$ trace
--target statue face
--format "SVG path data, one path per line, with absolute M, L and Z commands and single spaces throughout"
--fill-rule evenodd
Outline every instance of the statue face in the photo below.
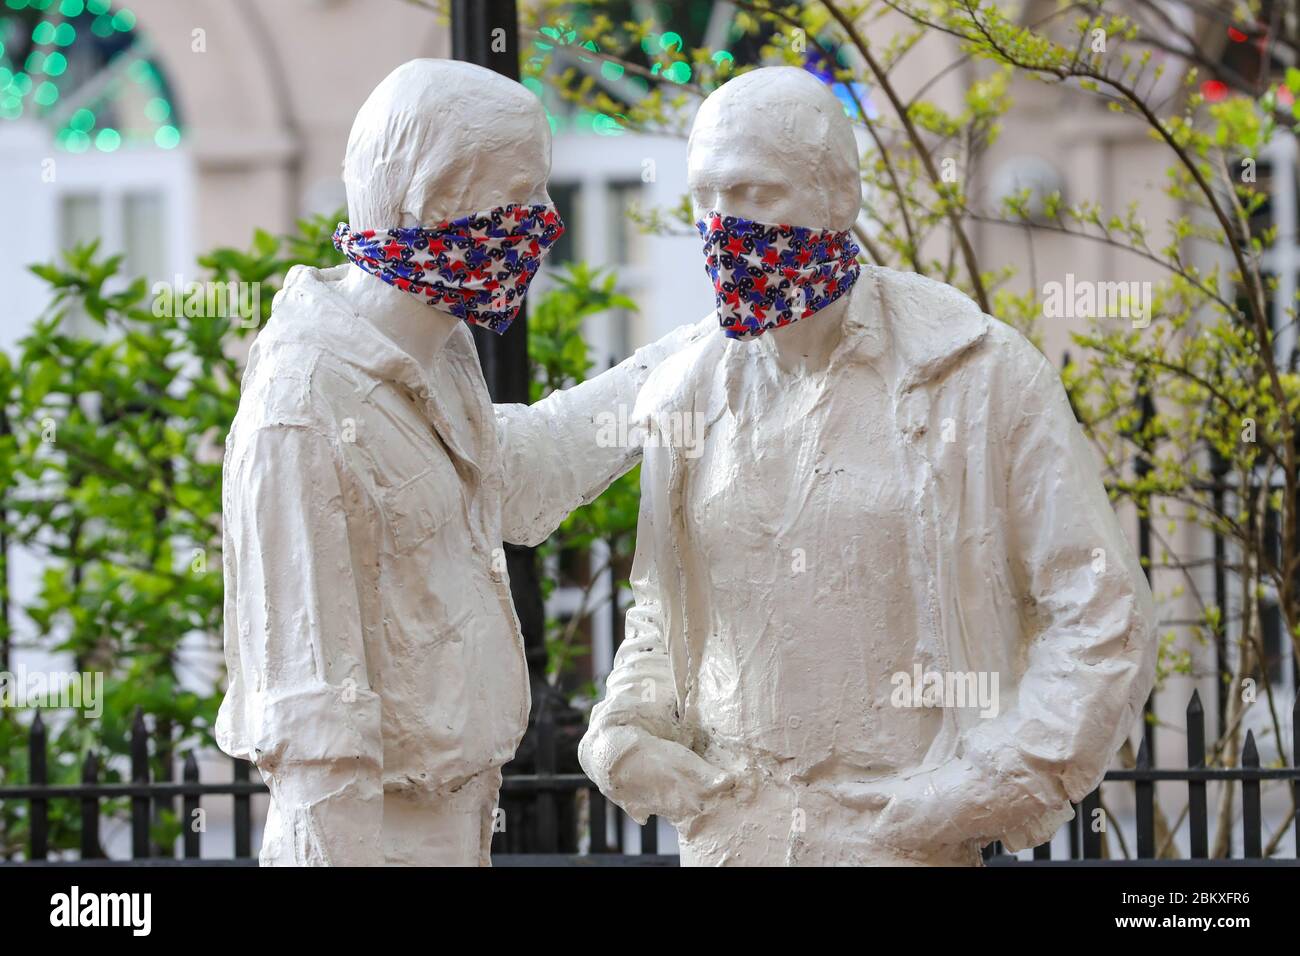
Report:
M 857 149 L 850 124 L 838 101 L 819 80 L 802 70 L 785 66 L 755 70 L 724 84 L 703 102 L 691 132 L 688 157 L 688 179 L 696 217 L 711 209 L 760 222 L 840 230 L 851 226 L 858 213 L 861 193 Z
M 343 167 L 351 224 L 355 229 L 430 226 L 454 217 L 513 203 L 532 204 L 550 202 L 546 187 L 551 161 L 551 135 L 545 112 L 537 98 L 523 86 L 486 69 L 458 61 L 425 59 L 406 62 L 383 80 L 361 107 L 353 126 Z
M 782 162 L 782 155 L 742 122 L 701 126 L 697 121 L 689 152 L 688 178 L 694 211 L 697 219 L 709 210 L 767 223 L 815 224 L 804 222 L 817 198 L 807 196 L 808 184 L 800 182 Z

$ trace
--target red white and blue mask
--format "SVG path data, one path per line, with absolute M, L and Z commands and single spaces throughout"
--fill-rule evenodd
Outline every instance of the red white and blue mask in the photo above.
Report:
M 436 226 L 354 231 L 341 222 L 333 236 L 334 246 L 361 269 L 439 309 L 502 334 L 514 320 L 543 257 L 565 229 L 553 204 L 525 205 L 513 204 L 453 219 Z
M 850 232 L 764 224 L 711 210 L 696 224 L 703 238 L 706 269 L 714 284 L 718 317 L 723 331 L 730 338 L 753 339 L 772 329 L 783 327 L 814 314 L 850 291 L 861 270 L 856 258 L 860 251 Z

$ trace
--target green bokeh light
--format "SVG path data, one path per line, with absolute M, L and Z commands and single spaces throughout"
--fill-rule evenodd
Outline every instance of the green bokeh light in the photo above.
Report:
M 179 145 L 180 139 L 180 132 L 173 126 L 168 125 L 160 128 L 155 135 L 155 143 L 160 147 L 164 149 L 171 149 Z
M 601 74 L 605 79 L 612 80 L 617 80 L 623 77 L 625 70 L 623 65 L 609 60 L 602 62 L 601 69 Z
M 683 46 L 683 41 L 681 36 L 674 32 L 669 31 L 661 35 L 659 39 L 659 46 L 666 51 L 677 52 L 681 50 Z
M 592 117 L 591 124 L 592 130 L 595 134 L 610 136 L 623 134 L 626 130 L 615 117 L 603 113 L 599 113 Z
M 161 124 L 167 121 L 171 115 L 171 105 L 164 99 L 155 97 L 145 105 L 144 110 L 146 117 L 153 123 Z
M 57 86 L 53 83 L 48 81 L 43 81 L 33 95 L 34 101 L 39 105 L 48 107 L 54 104 L 59 99 L 59 91 Z
M 114 8 L 114 0 L 0 0 L 0 15 L 5 9 L 19 11 L 44 11 L 44 15 L 31 15 L 9 19 L 9 26 L 18 26 L 24 34 L 31 28 L 31 45 L 21 72 L 14 62 L 0 68 L 0 119 L 22 118 L 29 94 L 32 109 L 49 119 L 54 114 L 52 108 L 69 103 L 68 91 L 56 79 L 72 68 L 73 50 L 80 52 L 79 41 L 89 41 L 91 35 L 112 41 L 116 34 L 132 33 L 137 27 L 137 15 L 127 8 Z M 144 58 L 133 57 L 126 76 L 142 86 L 138 94 L 143 99 L 143 116 L 151 126 L 134 132 L 152 136 L 158 148 L 171 150 L 181 145 L 182 136 L 172 103 L 164 95 L 166 84 L 156 66 Z M 76 110 L 56 135 L 56 143 L 70 152 L 79 153 L 93 148 L 103 152 L 117 152 L 134 135 L 132 131 L 108 126 L 97 128 L 97 123 L 111 121 L 102 93 L 85 108 Z M 10 34 L 0 45 L 0 59 L 13 54 L 14 40 L 21 42 L 26 38 Z M 555 39 L 564 44 L 575 42 L 572 32 L 560 31 Z M 73 22 L 85 15 L 81 33 Z M 538 96 L 544 92 L 541 83 L 535 81 Z M 595 44 L 584 44 L 593 51 Z
M 76 153 L 85 152 L 91 146 L 91 138 L 87 133 L 79 130 L 68 130 L 64 143 L 65 148 L 72 152 Z
M 690 65 L 684 61 L 676 61 L 667 67 L 664 73 L 665 77 L 675 83 L 684 84 L 690 82 L 692 74 Z

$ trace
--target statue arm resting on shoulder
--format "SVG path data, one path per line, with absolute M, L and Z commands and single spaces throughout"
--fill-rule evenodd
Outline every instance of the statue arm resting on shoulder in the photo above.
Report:
M 679 327 L 657 341 L 642 348 L 616 366 L 581 384 L 552 393 L 533 405 L 510 403 L 494 405 L 505 483 L 502 530 L 506 542 L 532 546 L 543 542 L 573 510 L 596 499 L 611 483 L 641 461 L 641 444 L 631 436 L 629 422 L 638 393 L 652 371 L 665 359 L 709 331 L 716 333 L 716 320 L 710 315 L 700 322 Z

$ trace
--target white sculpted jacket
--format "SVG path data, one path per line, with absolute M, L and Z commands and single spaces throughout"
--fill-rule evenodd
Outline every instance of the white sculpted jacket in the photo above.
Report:
M 1154 679 L 1154 610 L 1148 586 L 1107 498 L 1095 462 L 1054 369 L 1032 345 L 952 288 L 915 275 L 864 266 L 855 296 L 867 295 L 871 320 L 845 318 L 843 375 L 868 366 L 882 380 L 883 458 L 901 489 L 902 533 L 889 551 L 866 554 L 843 574 L 881 581 L 887 568 L 898 568 L 913 581 L 906 617 L 918 645 L 932 649 L 929 670 L 997 675 L 1000 704 L 994 717 L 974 707 L 945 706 L 933 736 L 911 765 L 889 770 L 894 786 L 958 761 L 980 775 L 979 804 L 954 814 L 934 840 L 966 848 L 999 839 L 1016 850 L 1045 841 L 1099 781 L 1124 737 L 1134 729 Z M 748 750 L 751 766 L 762 766 L 768 743 L 754 716 L 780 710 L 829 731 L 797 746 L 821 748 L 822 765 L 842 768 L 828 786 L 855 785 L 844 762 L 862 725 L 882 716 L 861 688 L 796 700 L 805 673 L 779 672 L 780 647 L 752 648 L 738 679 L 724 674 L 709 656 L 717 641 L 719 595 L 700 586 L 698 532 L 691 523 L 693 489 L 718 478 L 699 476 L 700 461 L 672 442 L 649 442 L 643 455 L 641 511 L 626 636 L 582 747 L 583 766 L 604 792 L 637 819 L 665 811 L 663 783 L 636 777 L 630 755 L 656 738 L 681 744 L 711 761 L 720 752 L 717 713 L 743 729 L 725 741 L 727 753 Z M 749 345 L 714 334 L 673 355 L 650 375 L 632 417 L 652 434 L 668 435 L 683 420 L 695 420 L 706 436 L 747 397 L 735 394 Z M 826 461 L 802 453 L 786 496 L 792 502 L 816 500 L 814 484 L 848 461 Z M 831 527 L 822 541 L 804 541 L 810 562 L 851 552 L 852 540 L 873 540 L 873 532 Z M 799 631 L 818 608 L 775 609 L 774 635 Z M 780 586 L 790 567 L 774 561 L 770 580 L 748 580 L 742 593 L 757 597 Z M 809 633 L 796 636 L 832 650 L 855 635 Z M 723 790 L 709 797 L 700 820 L 740 794 Z M 849 433 L 860 442 L 879 431 L 873 422 Z M 775 404 L 796 401 L 788 391 L 769 395 Z M 698 830 L 689 819 L 676 822 L 687 837 Z M 729 538 L 743 549 L 743 529 L 732 527 Z
M 275 850 L 288 863 L 372 861 L 385 790 L 450 788 L 510 760 L 524 732 L 530 707 L 527 668 L 500 549 L 502 541 L 531 545 L 543 541 L 571 510 L 589 501 L 636 462 L 641 449 L 599 445 L 596 415 L 631 406 L 652 364 L 702 331 L 684 327 L 598 378 L 529 406 L 490 404 L 469 330 L 460 324 L 444 347 L 432 382 L 415 360 L 352 311 L 332 287 L 349 266 L 326 270 L 293 269 L 249 355 L 239 410 L 226 441 L 224 500 L 225 649 L 230 684 L 217 721 L 216 738 L 224 752 L 254 761 L 268 781 L 289 847 Z M 331 800 L 345 792 L 358 799 L 348 807 L 331 810 Z M 358 845 L 321 838 L 331 826 Z

